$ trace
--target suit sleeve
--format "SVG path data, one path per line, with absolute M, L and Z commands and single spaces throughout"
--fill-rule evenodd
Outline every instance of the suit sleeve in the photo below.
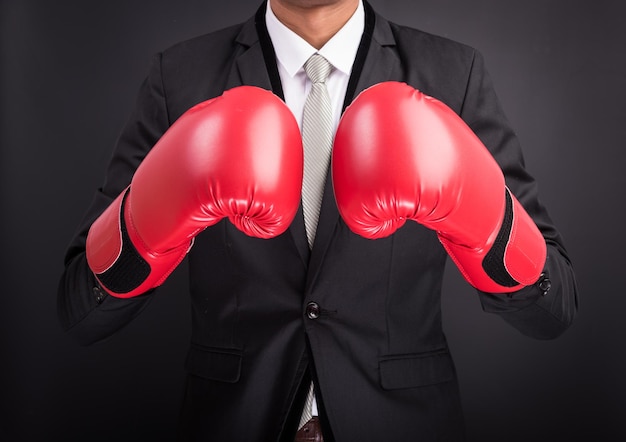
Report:
M 461 112 L 461 116 L 489 149 L 503 170 L 507 185 L 536 223 L 545 239 L 547 247 L 547 260 L 544 270 L 545 278 L 542 282 L 507 295 L 478 292 L 482 307 L 485 311 L 499 315 L 508 323 L 524 334 L 539 339 L 549 339 L 557 337 L 570 326 L 576 315 L 578 304 L 578 296 L 574 272 L 564 244 L 546 209 L 539 200 L 537 183 L 526 169 L 520 144 L 504 114 L 494 91 L 493 85 L 485 68 L 482 56 L 476 51 Z
M 135 108 L 121 134 L 107 168 L 103 186 L 96 191 L 91 204 L 87 211 L 66 251 L 64 262 L 64 271 L 59 282 L 57 297 L 57 311 L 62 328 L 84 345 L 99 341 L 109 336 L 127 324 L 144 309 L 152 297 L 151 292 L 134 298 L 124 299 L 112 297 L 100 288 L 86 261 L 85 252 L 86 237 L 90 226 L 121 192 L 128 186 L 136 169 L 150 149 L 167 129 L 170 123 L 163 89 L 160 66 L 161 60 L 160 55 L 155 57 L 149 74 L 141 85 Z

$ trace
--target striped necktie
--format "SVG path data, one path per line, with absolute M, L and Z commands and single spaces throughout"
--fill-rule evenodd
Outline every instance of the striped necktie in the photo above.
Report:
M 311 89 L 305 101 L 302 123 L 302 136 L 304 151 L 304 169 L 302 197 L 305 225 L 309 247 L 313 246 L 330 157 L 333 139 L 333 130 L 332 109 L 329 94 L 325 83 L 333 66 L 320 54 L 314 54 L 304 63 L 304 69 L 312 84 Z M 312 418 L 312 405 L 314 396 L 313 384 L 311 384 L 299 426 L 299 429 Z
M 318 54 L 314 54 L 304 63 L 304 69 L 312 84 L 311 89 L 305 101 L 302 122 L 302 136 L 304 151 L 304 171 L 302 197 L 305 225 L 309 246 L 313 246 L 321 205 L 322 198 L 330 157 L 333 139 L 333 126 L 331 102 L 325 83 L 331 70 L 332 66 L 325 58 Z

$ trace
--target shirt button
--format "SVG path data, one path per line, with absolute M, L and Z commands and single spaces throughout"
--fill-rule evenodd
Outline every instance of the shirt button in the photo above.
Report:
M 306 307 L 306 314 L 308 318 L 313 320 L 319 318 L 320 314 L 320 309 L 319 305 L 315 302 L 309 302 Z

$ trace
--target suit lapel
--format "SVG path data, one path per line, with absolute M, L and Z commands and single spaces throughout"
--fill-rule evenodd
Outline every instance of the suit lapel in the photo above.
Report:
M 236 39 L 238 46 L 235 53 L 235 62 L 229 74 L 226 89 L 244 85 L 248 85 L 260 87 L 269 90 L 273 90 L 270 75 L 271 68 L 267 67 L 256 24 L 258 13 L 257 11 L 257 15 L 244 23 Z M 279 95 L 282 99 L 282 89 Z
M 395 40 L 389 24 L 385 19 L 377 15 L 365 1 L 366 24 L 363 37 L 356 57 L 348 87 L 344 106 L 344 110 L 361 91 L 380 82 L 394 80 L 400 81 L 402 77 L 402 72 L 400 60 L 395 51 Z M 329 169 L 326 181 L 316 236 L 312 251 L 307 284 L 309 288 L 317 277 L 322 262 L 332 240 L 333 234 L 339 222 L 341 222 L 334 196 L 331 173 Z

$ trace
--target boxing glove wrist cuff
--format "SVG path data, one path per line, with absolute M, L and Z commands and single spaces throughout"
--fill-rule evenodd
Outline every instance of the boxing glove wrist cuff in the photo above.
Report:
M 127 189 L 119 195 L 116 199 L 94 223 L 87 236 L 86 251 L 88 265 L 104 289 L 113 296 L 123 298 L 138 296 L 162 284 L 169 275 L 185 256 L 193 242 L 189 241 L 163 252 L 155 251 L 147 247 L 132 224 L 132 217 L 129 212 L 130 194 L 131 190 Z
M 484 292 L 491 293 L 510 293 L 537 282 L 544 268 L 547 252 L 545 241 L 534 222 L 523 208 L 517 199 L 506 188 L 506 206 L 502 224 L 492 244 L 484 251 L 456 244 L 443 236 L 439 235 L 440 241 L 466 280 L 474 287 Z
M 149 263 L 142 257 L 134 246 L 130 238 L 127 230 L 125 218 L 122 214 L 124 213 L 128 189 L 122 200 L 120 214 L 121 250 L 117 259 L 107 270 L 97 275 L 98 280 L 109 290 L 116 293 L 128 293 L 140 286 L 146 280 L 150 274 L 151 270 Z
M 513 204 L 511 196 L 507 188 L 505 191 L 505 212 L 502 224 L 494 243 L 489 251 L 485 256 L 482 262 L 482 267 L 486 274 L 496 283 L 504 287 L 514 287 L 520 284 L 509 274 L 505 264 L 505 255 L 511 232 L 513 221 Z

